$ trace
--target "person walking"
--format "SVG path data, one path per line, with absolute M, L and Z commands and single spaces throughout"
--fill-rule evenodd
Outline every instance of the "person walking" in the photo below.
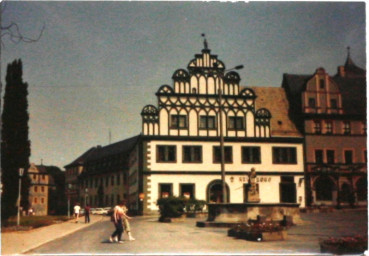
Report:
M 85 223 L 90 223 L 90 206 L 88 205 L 86 205 L 84 209 L 85 211 Z
M 127 201 L 125 200 L 123 200 L 123 204 L 122 208 L 124 212 L 126 217 L 123 218 L 123 221 L 124 229 L 127 233 L 129 242 L 130 241 L 134 241 L 136 239 L 134 238 L 133 238 L 131 233 L 130 224 L 128 220 L 128 218 L 130 219 L 132 218 L 127 216 L 128 208 L 126 206 Z
M 76 203 L 74 207 L 74 212 L 76 223 L 78 223 L 79 214 L 81 207 L 80 208 L 79 203 Z
M 118 205 L 114 207 L 114 211 L 112 216 L 112 220 L 114 224 L 115 228 L 115 230 L 109 238 L 110 243 L 111 242 L 114 242 L 123 243 L 122 236 L 124 230 L 123 223 L 123 219 L 126 218 L 131 219 L 125 213 L 123 209 L 124 203 L 125 205 L 124 201 L 121 201 Z

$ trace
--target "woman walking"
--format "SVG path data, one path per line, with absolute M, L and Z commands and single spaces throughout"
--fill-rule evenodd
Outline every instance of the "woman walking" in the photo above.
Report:
M 124 207 L 125 203 L 126 202 L 122 201 L 116 206 L 115 206 L 112 218 L 112 222 L 113 221 L 115 226 L 115 230 L 109 239 L 110 242 L 114 242 L 115 241 L 119 243 L 123 243 L 122 236 L 124 230 L 123 225 L 123 219 L 127 218 L 128 219 L 132 219 L 126 215 L 124 210 L 123 209 L 123 205 Z

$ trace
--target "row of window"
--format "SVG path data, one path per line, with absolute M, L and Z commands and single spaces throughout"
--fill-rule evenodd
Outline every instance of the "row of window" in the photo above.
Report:
M 45 190 L 44 186 L 41 186 L 40 188 L 40 192 L 45 192 Z M 38 192 L 38 186 L 34 186 L 34 192 Z
M 118 193 L 117 195 L 111 194 L 112 195 L 107 195 L 99 197 L 98 195 L 92 196 L 87 197 L 86 200 L 88 205 L 89 204 L 91 206 L 113 206 L 117 204 L 121 201 L 120 195 Z M 81 200 L 82 202 L 86 199 L 82 197 Z M 127 199 L 127 197 L 128 196 L 124 195 L 124 199 Z
M 184 129 L 188 128 L 188 119 L 187 115 L 171 115 L 170 118 L 170 128 L 175 129 Z M 241 130 L 245 129 L 245 122 L 244 117 L 236 116 L 232 116 L 227 118 L 227 128 L 231 130 Z M 202 129 L 217 129 L 216 117 L 214 116 L 200 116 L 199 121 L 199 128 Z
M 45 202 L 45 198 L 41 197 L 40 200 L 40 202 L 37 197 L 34 197 L 33 201 L 36 205 L 37 203 L 44 204 Z
M 118 185 L 120 185 L 121 181 L 121 175 L 119 174 L 115 174 L 117 175 L 113 175 L 105 177 L 85 179 L 83 183 L 85 188 L 91 188 L 95 187 L 96 188 L 100 186 L 100 185 L 103 186 L 108 187 L 110 183 L 111 186 Z M 123 177 L 123 185 L 125 182 L 126 178 L 126 174 L 124 174 Z M 104 182 L 105 179 L 105 184 Z
M 350 121 L 343 121 L 343 123 L 342 134 L 347 135 L 351 134 L 351 125 Z M 325 134 L 333 134 L 333 122 L 329 120 L 325 120 L 327 121 L 324 121 L 325 125 Z M 314 133 L 317 134 L 322 134 L 322 125 L 320 120 L 316 120 L 318 121 L 314 121 Z M 363 125 L 362 132 L 363 135 L 366 135 L 367 130 L 365 122 L 363 122 L 362 125 Z
M 308 107 L 310 108 L 314 108 L 318 107 L 316 105 L 316 99 L 314 98 L 309 98 L 308 101 Z M 338 106 L 337 99 L 330 99 L 330 109 L 338 109 Z
M 315 150 L 315 161 L 317 164 L 321 164 L 325 162 L 329 164 L 334 164 L 335 162 L 335 150 L 325 150 L 325 155 L 326 157 L 324 162 L 324 151 L 320 149 L 317 150 Z M 345 164 L 352 164 L 353 162 L 353 150 L 344 150 L 344 160 Z M 367 158 L 366 149 L 364 152 L 364 161 L 367 162 Z
M 272 147 L 273 164 L 297 164 L 296 148 L 292 147 Z M 177 162 L 176 145 L 158 145 L 157 150 L 156 161 L 160 163 L 166 162 L 169 163 L 173 163 Z M 203 153 L 202 146 L 182 146 L 182 153 L 183 151 L 182 162 L 185 163 L 202 163 Z M 241 148 L 241 153 L 242 163 L 261 163 L 261 152 L 260 147 L 249 147 L 245 146 Z M 224 163 L 233 163 L 233 153 L 232 146 L 224 146 Z M 221 150 L 219 146 L 213 146 L 213 163 L 221 163 Z

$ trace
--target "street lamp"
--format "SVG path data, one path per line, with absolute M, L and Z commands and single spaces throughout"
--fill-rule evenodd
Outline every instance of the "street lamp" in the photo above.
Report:
M 220 130 L 219 129 L 220 135 L 220 144 L 221 164 L 221 171 L 222 187 L 223 203 L 226 203 L 227 199 L 226 191 L 225 174 L 225 168 L 224 149 L 224 145 L 223 124 L 222 115 L 223 111 L 222 96 L 221 83 L 220 85 L 221 80 L 219 75 L 221 75 L 222 81 L 223 79 L 223 75 L 222 73 L 218 73 L 218 82 L 219 80 L 218 88 L 219 106 Z M 234 70 L 239 70 L 243 68 L 243 65 L 239 65 L 232 68 L 224 71 L 222 72 L 226 72 Z M 217 67 L 217 65 L 214 66 Z
M 67 216 L 68 214 L 68 220 L 70 217 L 70 192 L 72 185 L 73 184 L 68 184 L 67 195 L 68 193 L 68 206 L 67 204 L 68 211 Z
M 85 188 L 85 208 L 87 206 L 87 202 L 88 192 L 88 188 Z
M 17 220 L 17 226 L 21 225 L 20 224 L 20 210 L 21 194 L 21 179 L 23 175 L 24 171 L 24 168 L 19 168 L 19 184 L 18 199 L 18 203 Z

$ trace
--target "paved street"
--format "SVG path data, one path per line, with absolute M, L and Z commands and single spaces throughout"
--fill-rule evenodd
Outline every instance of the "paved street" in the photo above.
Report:
M 282 253 L 286 254 L 319 253 L 318 237 L 341 236 L 361 234 L 367 234 L 367 211 L 354 211 L 326 213 L 310 213 L 301 215 L 303 223 L 288 230 L 288 240 L 280 242 L 253 242 L 227 237 L 227 228 L 198 228 L 194 225 L 198 219 L 187 219 L 182 223 L 159 223 L 155 217 L 137 217 L 130 222 L 136 241 L 131 242 L 127 241 L 123 244 L 109 243 L 108 238 L 114 228 L 107 217 L 91 226 L 67 236 L 48 243 L 29 252 L 36 254 L 59 254 L 63 253 L 70 254 L 80 253 L 121 254 L 156 253 L 163 254 L 180 253 L 190 253 L 213 254 L 226 253 L 245 254 Z

